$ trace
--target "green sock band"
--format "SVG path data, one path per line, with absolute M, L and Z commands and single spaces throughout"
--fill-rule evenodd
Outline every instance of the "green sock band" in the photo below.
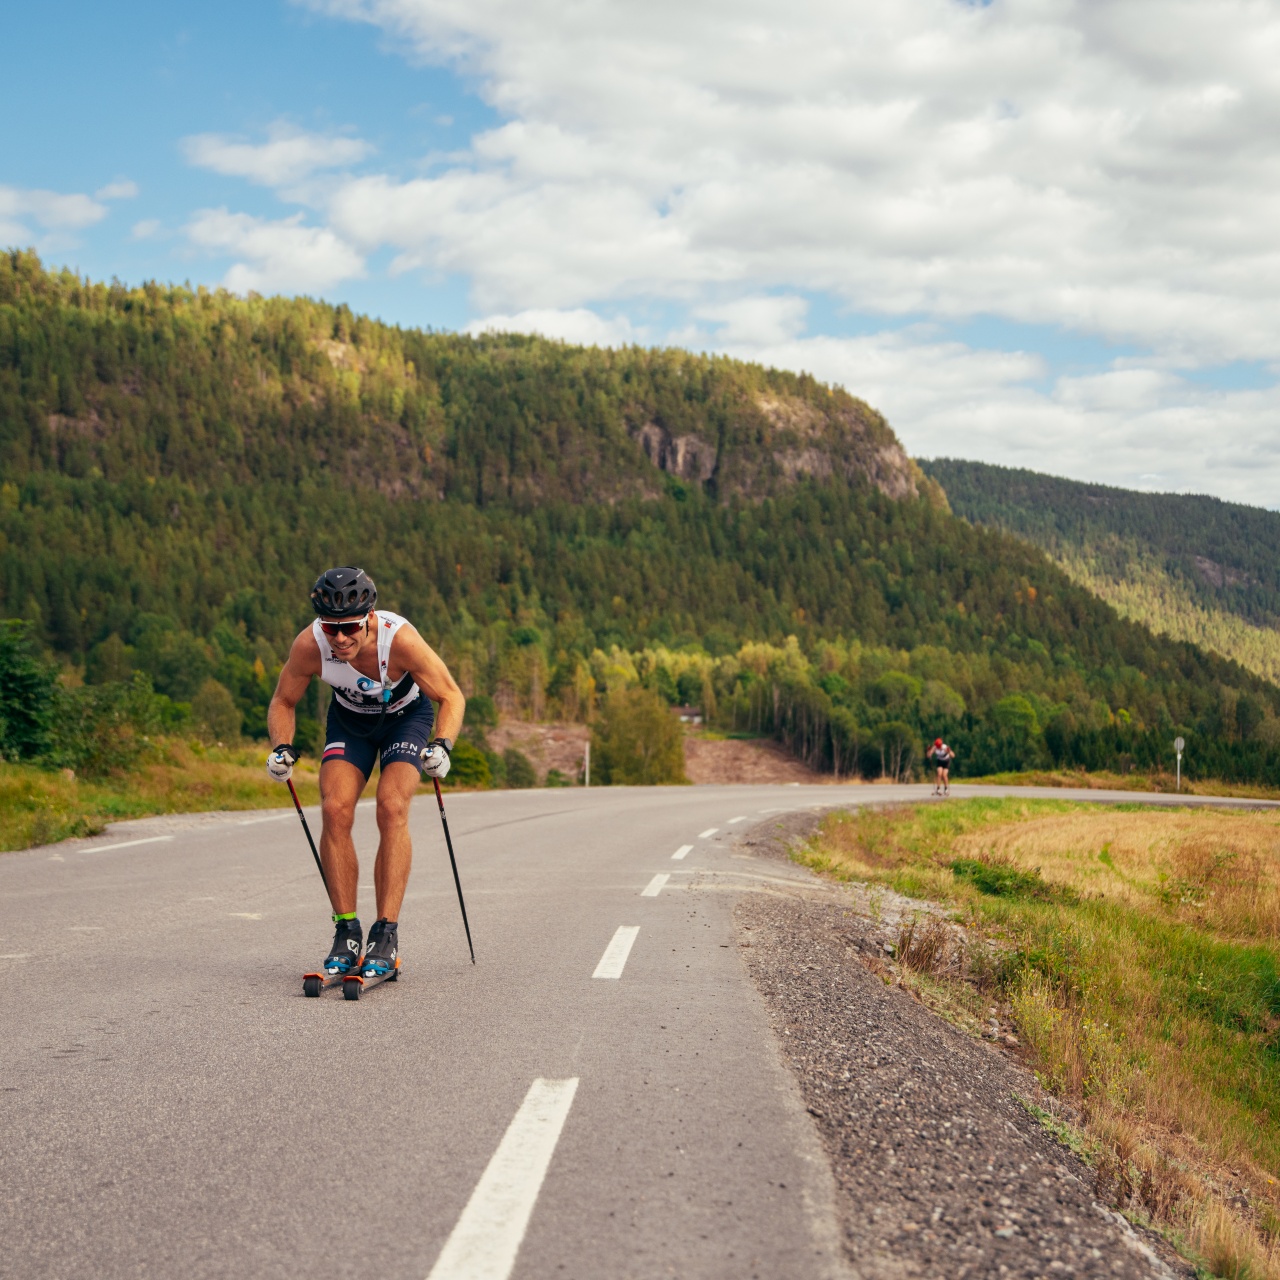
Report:
M 335 913 L 332 918 L 335 923 L 352 920 L 356 919 L 356 912 L 348 912 L 350 913 L 337 914 Z

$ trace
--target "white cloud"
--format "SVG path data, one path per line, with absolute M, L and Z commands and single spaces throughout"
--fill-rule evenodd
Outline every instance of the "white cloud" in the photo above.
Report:
M 571 6 L 540 0 L 333 0 L 321 7 L 383 27 L 418 57 L 459 62 L 510 122 L 475 139 L 467 161 L 409 183 L 382 177 L 351 183 L 334 202 L 335 223 L 347 237 L 398 248 L 403 265 L 468 273 L 483 309 L 571 308 L 641 295 L 701 301 L 705 292 L 831 291 L 858 311 L 959 317 L 980 314 L 1082 329 L 1189 361 L 1271 358 L 1280 340 L 1280 258 L 1273 236 L 1280 209 L 1279 86 L 1280 8 L 1253 0 L 1115 0 L 1104 7 L 1057 0 L 1008 0 L 982 7 L 945 0 L 866 0 L 854 10 L 840 0 L 712 0 Z
M 157 219 L 145 219 L 137 222 L 132 226 L 131 233 L 133 239 L 138 240 L 153 238 L 161 229 L 162 223 Z
M 290 186 L 319 171 L 346 167 L 365 159 L 374 150 L 369 143 L 354 137 L 309 133 L 283 121 L 277 121 L 268 128 L 268 142 L 255 144 L 217 134 L 192 135 L 183 140 L 183 152 L 190 163 L 226 175 L 246 178 L 258 184 L 275 187 Z
M 471 322 L 464 331 L 474 336 L 486 333 L 532 333 L 574 344 L 616 348 L 644 341 L 644 335 L 635 329 L 624 315 L 607 319 L 587 308 L 564 311 L 548 309 L 526 311 L 512 315 L 493 315 Z
M 799 370 L 845 385 L 886 414 L 910 452 L 921 457 L 964 457 L 1134 488 L 1215 493 L 1225 498 L 1271 507 L 1280 506 L 1280 388 L 1223 392 L 1196 386 L 1162 368 L 1123 368 L 1098 375 L 1056 378 L 1046 391 L 1035 385 L 1047 371 L 1038 356 L 978 350 L 957 342 L 941 341 L 923 327 L 853 338 L 803 338 L 776 345 L 729 347 L 730 355 Z
M 228 212 L 225 208 L 199 211 L 185 228 L 190 242 L 201 250 L 238 259 L 225 275 L 224 284 L 234 292 L 321 292 L 344 280 L 364 275 L 363 256 L 328 229 L 303 225 L 301 214 L 275 221 Z
M 101 220 L 108 212 L 107 207 L 87 195 L 78 193 L 64 194 L 42 189 L 25 189 L 0 185 L 0 219 L 30 218 L 47 230 L 67 231 L 83 229 Z
M 726 302 L 695 307 L 692 313 L 699 319 L 709 321 L 718 327 L 716 337 L 717 343 L 760 345 L 776 344 L 799 335 L 804 329 L 808 304 L 803 298 L 765 296 L 739 298 Z
M 0 185 L 0 246 L 22 246 L 35 245 L 45 251 L 55 251 L 75 247 L 78 243 L 76 233 L 100 221 L 108 212 L 107 207 L 84 193 L 65 194 L 42 189 L 28 189 Z
M 97 200 L 109 200 L 132 199 L 137 197 L 139 193 L 139 186 L 131 180 L 125 179 L 118 179 L 100 188 L 94 193 Z

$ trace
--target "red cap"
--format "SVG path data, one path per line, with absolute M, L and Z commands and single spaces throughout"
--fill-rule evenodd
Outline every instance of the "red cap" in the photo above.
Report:
M 940 737 L 935 740 L 934 746 L 940 746 L 943 744 L 943 740 Z

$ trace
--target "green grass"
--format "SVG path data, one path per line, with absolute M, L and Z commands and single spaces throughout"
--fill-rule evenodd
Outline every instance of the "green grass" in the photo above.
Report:
M 284 807 L 291 803 L 286 789 L 267 778 L 263 767 L 264 747 L 208 748 L 176 739 L 161 743 L 152 761 L 138 770 L 99 780 L 76 779 L 69 771 L 49 770 L 25 764 L 0 764 L 0 851 L 10 851 L 98 833 L 109 823 L 163 813 Z M 315 762 L 301 761 L 295 772 L 295 785 L 304 804 L 319 800 Z
M 1153 1215 L 1181 1232 L 1220 1269 L 1247 1260 L 1234 1274 L 1280 1275 L 1259 1210 L 1243 1218 L 1208 1191 L 1224 1167 L 1243 1171 L 1258 1204 L 1280 1219 L 1280 867 L 1280 815 L 1080 804 L 1053 800 L 977 798 L 932 806 L 910 806 L 833 815 L 797 859 L 836 877 L 883 883 L 910 896 L 948 903 L 970 929 L 973 957 L 994 941 L 1001 960 L 968 973 L 1011 1011 L 1041 1084 L 1080 1107 L 1088 1142 L 1101 1145 L 1120 1207 L 1141 1188 Z M 924 974 L 930 1004 L 947 978 Z

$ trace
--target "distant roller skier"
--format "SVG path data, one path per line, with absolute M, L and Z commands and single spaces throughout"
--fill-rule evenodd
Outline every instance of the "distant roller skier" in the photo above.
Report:
M 319 578 L 309 596 L 318 618 L 295 638 L 268 710 L 267 725 L 273 747 L 266 760 L 269 776 L 285 783 L 299 755 L 293 744 L 297 705 L 316 675 L 333 688 L 320 773 L 323 823 L 319 848 L 337 932 L 322 971 L 330 978 L 384 979 L 398 969 L 398 917 L 410 873 L 412 852 L 408 828 L 409 805 L 422 773 L 441 780 L 448 774 L 452 748 L 463 721 L 465 698 L 441 658 L 404 617 L 377 608 L 377 587 L 361 568 L 347 566 L 330 569 Z M 356 913 L 359 866 L 351 834 L 357 802 L 379 758 L 382 769 L 375 800 L 380 841 L 374 868 L 377 917 L 365 941 Z M 433 700 L 439 704 L 439 722 L 433 737 Z
M 949 746 L 939 736 L 927 753 L 927 757 L 933 759 L 936 766 L 936 781 L 934 795 L 949 796 L 949 771 L 955 759 L 955 754 Z

